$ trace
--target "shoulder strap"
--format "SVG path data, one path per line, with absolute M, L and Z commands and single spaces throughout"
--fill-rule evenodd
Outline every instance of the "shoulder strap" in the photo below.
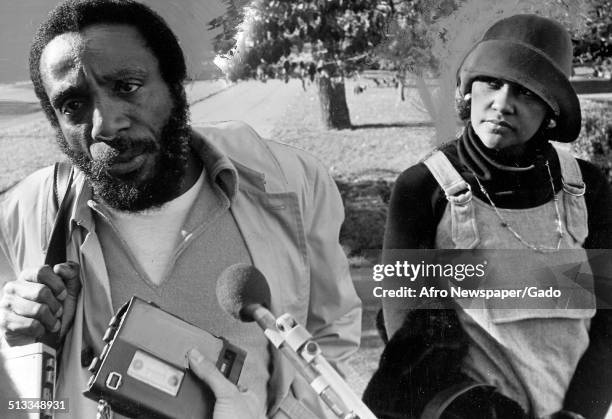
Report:
M 470 190 L 470 186 L 462 177 L 449 161 L 442 151 L 438 150 L 431 155 L 425 160 L 423 162 L 432 174 L 448 198 L 449 197 L 463 191 Z
M 73 166 L 69 162 L 64 161 L 60 162 L 56 162 L 54 165 L 54 181 L 53 185 L 55 200 L 55 207 L 59 208 L 60 202 L 61 204 L 68 191 L 68 188 L 71 186 L 73 174 Z
M 556 148 L 557 153 L 559 160 L 562 178 L 564 195 L 563 200 L 566 214 L 565 217 L 565 224 L 568 231 L 578 243 L 583 244 L 589 234 L 588 227 L 588 212 L 584 196 L 586 189 L 577 159 L 568 152 L 560 148 Z
M 560 148 L 555 148 L 559 159 L 560 167 L 563 183 L 564 190 L 571 195 L 576 196 L 584 195 L 585 191 L 585 187 L 579 165 L 575 157 L 568 152 Z
M 66 246 L 70 204 L 72 200 L 71 188 L 73 175 L 73 169 L 70 163 L 66 162 L 56 162 L 54 167 L 53 182 L 53 189 L 50 200 L 54 201 L 50 203 L 46 206 L 48 214 L 43 213 L 42 216 L 52 220 L 55 211 L 55 219 L 49 240 L 45 257 L 44 264 L 52 266 L 66 261 Z M 46 336 L 41 342 L 57 350 L 61 350 L 61 344 L 58 333 Z
M 53 205 L 48 206 L 48 211 L 56 211 L 54 224 L 49 238 L 46 256 L 45 257 L 45 264 L 52 265 L 66 261 L 66 255 L 65 246 L 67 239 L 66 233 L 68 229 L 68 221 L 70 204 L 73 198 L 71 191 L 74 170 L 72 166 L 69 162 L 56 162 L 54 168 L 53 191 L 53 196 L 54 200 Z
M 477 246 L 480 241 L 479 233 L 475 217 L 475 211 L 472 199 L 473 196 L 471 186 L 463 178 L 455 168 L 443 152 L 438 150 L 430 156 L 423 162 L 430 171 L 444 192 L 450 205 L 450 211 L 452 227 L 451 237 L 456 249 L 471 249 Z

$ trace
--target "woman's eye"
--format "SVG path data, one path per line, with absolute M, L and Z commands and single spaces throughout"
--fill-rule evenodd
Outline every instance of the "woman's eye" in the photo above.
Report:
M 519 94 L 524 95 L 522 96 L 527 96 L 532 97 L 536 95 L 531 91 L 527 89 L 523 88 L 520 88 L 519 90 Z
M 61 111 L 63 114 L 70 115 L 74 114 L 81 110 L 84 104 L 83 101 L 79 100 L 68 100 L 62 104 Z
M 116 90 L 120 93 L 123 94 L 127 94 L 132 93 L 136 91 L 141 87 L 141 83 L 131 82 L 118 82 L 116 86 Z
M 503 84 L 504 83 L 500 80 L 496 79 L 489 79 L 485 81 L 491 89 L 496 89 L 496 90 L 501 88 Z

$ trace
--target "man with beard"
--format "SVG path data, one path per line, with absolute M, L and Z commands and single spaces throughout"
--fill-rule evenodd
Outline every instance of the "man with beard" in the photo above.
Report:
M 56 398 L 69 398 L 70 417 L 94 417 L 96 404 L 80 396 L 89 376 L 86 368 L 93 353 L 101 353 L 103 333 L 112 314 L 133 295 L 152 301 L 180 317 L 247 350 L 248 356 L 237 388 L 224 379 L 195 351 L 188 356 L 192 370 L 209 384 L 217 397 L 216 419 L 235 417 L 323 417 L 315 394 L 270 347 L 256 325 L 237 322 L 221 310 L 215 296 L 215 280 L 225 268 L 237 263 L 253 264 L 269 279 L 273 313 L 289 312 L 313 334 L 328 359 L 341 362 L 357 349 L 360 332 L 360 307 L 338 239 L 343 213 L 338 191 L 328 173 L 309 155 L 280 144 L 260 139 L 248 125 L 231 122 L 193 129 L 188 126 L 188 112 L 183 85 L 187 71 L 178 41 L 162 19 L 146 7 L 131 0 L 69 0 L 57 6 L 37 31 L 30 53 L 30 74 L 37 95 L 52 126 L 56 129 L 58 143 L 76 170 L 69 191 L 66 261 L 52 266 L 44 265 L 57 185 L 52 168 L 40 169 L 0 198 L 0 247 L 10 261 L 17 278 L 4 286 L 0 307 L 0 324 L 7 345 L 20 345 L 60 333 L 61 359 Z

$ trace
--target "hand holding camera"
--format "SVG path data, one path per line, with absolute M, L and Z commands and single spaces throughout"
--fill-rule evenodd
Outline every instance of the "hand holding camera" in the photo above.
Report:
M 213 419 L 232 419 L 236 418 L 257 419 L 258 404 L 256 396 L 249 389 L 242 389 L 232 383 L 218 371 L 215 365 L 196 349 L 192 349 L 187 355 L 191 371 L 199 378 L 210 387 L 214 394 L 216 399 L 213 415 Z

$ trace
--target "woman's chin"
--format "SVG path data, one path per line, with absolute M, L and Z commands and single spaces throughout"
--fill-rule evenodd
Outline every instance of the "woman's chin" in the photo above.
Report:
M 482 143 L 487 149 L 496 150 L 500 150 L 510 145 L 511 145 L 509 141 L 501 135 L 489 133 L 482 135 L 478 135 Z

